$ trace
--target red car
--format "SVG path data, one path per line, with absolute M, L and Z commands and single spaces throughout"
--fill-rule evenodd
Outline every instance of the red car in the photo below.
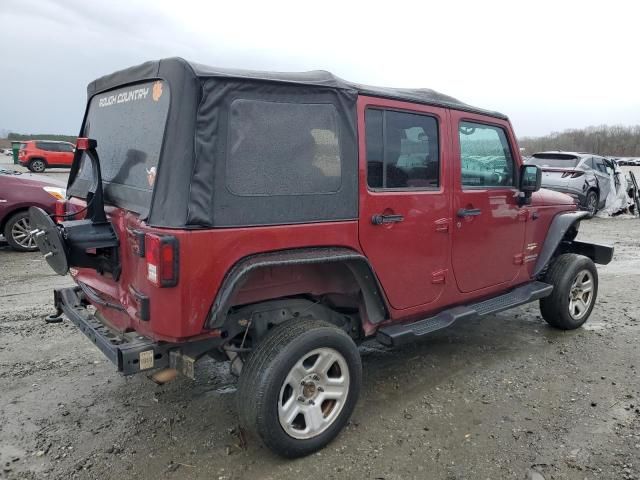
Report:
M 330 442 L 346 424 L 358 399 L 363 370 L 357 345 L 368 338 L 393 348 L 449 326 L 539 300 L 543 319 L 558 329 L 576 329 L 590 316 L 597 296 L 598 274 L 594 262 L 605 264 L 612 260 L 613 248 L 575 240 L 580 220 L 585 217 L 570 196 L 540 188 L 541 171 L 537 165 L 523 165 L 515 135 L 507 116 L 473 107 L 431 90 L 380 88 L 349 83 L 326 72 L 286 74 L 212 68 L 178 59 L 168 59 L 136 66 L 101 78 L 89 84 L 87 108 L 69 181 L 67 205 L 87 215 L 55 225 L 48 216 L 32 208 L 35 239 L 51 267 L 60 274 L 70 273 L 78 286 L 54 291 L 56 314 L 68 317 L 126 375 L 158 369 L 152 378 L 163 383 L 180 372 L 192 378 L 200 358 L 229 359 L 231 371 L 239 375 L 237 399 L 241 425 L 276 452 L 289 458 L 309 454 Z
M 29 206 L 36 206 L 41 208 L 49 214 L 54 214 L 57 200 L 66 198 L 64 184 L 50 178 L 27 173 L 23 173 L 5 169 L 0 169 L 0 229 L 9 245 L 14 249 L 20 251 L 36 251 L 37 247 L 33 237 L 28 212 Z
M 44 172 L 46 168 L 57 167 L 70 167 L 73 161 L 75 148 L 73 144 L 61 141 L 29 140 L 21 143 L 18 155 L 19 163 L 33 172 L 38 173 Z

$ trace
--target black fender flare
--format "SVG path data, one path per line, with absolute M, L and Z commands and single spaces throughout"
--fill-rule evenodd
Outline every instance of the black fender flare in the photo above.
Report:
M 372 267 L 366 257 L 351 249 L 340 247 L 319 247 L 315 248 L 290 249 L 253 255 L 242 258 L 228 271 L 219 289 L 204 326 L 209 329 L 218 328 L 223 326 L 234 295 L 246 279 L 248 274 L 257 268 L 279 266 L 330 263 L 341 263 L 347 266 L 355 278 L 361 289 L 366 310 L 369 321 L 376 324 L 388 318 L 388 312 L 385 302 L 382 288 Z
M 543 245 L 540 253 L 537 259 L 533 274 L 534 278 L 539 276 L 552 259 L 560 246 L 562 253 L 574 252 L 587 256 L 597 263 L 606 264 L 611 261 L 613 254 L 613 247 L 576 241 L 572 239 L 570 242 L 562 242 L 565 235 L 569 228 L 582 219 L 588 216 L 588 212 L 585 211 L 562 212 L 555 216 L 550 225 Z M 560 245 L 564 243 L 567 245 Z

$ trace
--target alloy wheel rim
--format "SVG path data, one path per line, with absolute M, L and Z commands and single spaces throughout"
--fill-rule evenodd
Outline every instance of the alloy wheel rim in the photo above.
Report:
M 345 404 L 349 393 L 350 379 L 347 363 L 343 356 L 337 350 L 330 348 L 318 348 L 306 354 L 293 366 L 283 382 L 278 399 L 278 415 L 280 424 L 286 433 L 290 436 L 297 439 L 308 439 L 318 436 L 328 429 L 337 419 Z
M 35 239 L 31 232 L 30 223 L 28 218 L 22 218 L 13 224 L 11 232 L 12 237 L 15 242 L 16 243 L 23 248 L 32 249 L 36 247 Z
M 597 213 L 596 212 L 596 205 L 597 201 L 595 196 L 593 195 L 592 194 L 589 198 L 589 203 L 588 207 L 590 212 L 593 214 Z
M 587 270 L 582 270 L 574 277 L 569 294 L 569 311 L 570 315 L 573 319 L 578 320 L 584 317 L 588 311 L 593 301 L 594 278 L 591 272 Z
M 44 166 L 43 162 L 39 161 L 35 161 L 32 165 L 33 170 L 37 172 L 40 172 L 44 170 Z

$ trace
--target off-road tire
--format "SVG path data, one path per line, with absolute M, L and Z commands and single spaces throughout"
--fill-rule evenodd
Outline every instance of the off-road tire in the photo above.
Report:
M 41 159 L 37 158 L 30 161 L 28 165 L 28 169 L 32 172 L 37 173 L 44 173 L 46 169 L 47 165 L 45 161 Z
M 589 190 L 585 198 L 585 204 L 584 202 L 585 209 L 588 213 L 587 218 L 593 218 L 598 211 L 598 204 L 599 198 L 598 193 L 594 190 Z
M 362 367 L 359 352 L 353 340 L 344 332 L 330 323 L 311 318 L 292 319 L 277 326 L 260 342 L 243 367 L 238 384 L 237 395 L 238 412 L 241 426 L 245 432 L 255 435 L 270 449 L 283 457 L 292 458 L 308 455 L 324 447 L 337 436 L 347 423 L 357 402 L 362 379 Z M 317 436 L 306 439 L 297 439 L 289 435 L 280 423 L 278 412 L 281 388 L 294 365 L 315 349 L 328 348 L 337 351 L 346 362 L 350 379 L 347 396 L 341 409 L 329 427 Z
M 32 247 L 28 247 L 17 242 L 13 235 L 14 226 L 19 222 L 25 223 L 24 221 L 26 218 L 26 224 L 29 225 L 29 215 L 27 211 L 22 211 L 12 215 L 6 223 L 4 229 L 3 234 L 6 240 L 11 248 L 17 251 L 24 252 L 37 251 L 38 249 L 34 242 Z
M 564 330 L 570 330 L 578 328 L 586 322 L 590 315 L 597 299 L 598 283 L 598 275 L 596 267 L 592 260 L 585 256 L 569 253 L 558 256 L 549 268 L 545 276 L 544 281 L 554 286 L 551 295 L 540 300 L 540 310 L 543 318 L 553 327 Z M 593 282 L 590 301 L 585 313 L 578 318 L 574 318 L 570 312 L 570 301 L 572 285 L 578 274 L 585 271 L 590 272 Z

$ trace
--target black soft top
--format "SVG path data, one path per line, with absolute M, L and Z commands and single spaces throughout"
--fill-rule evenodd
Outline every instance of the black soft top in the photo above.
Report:
M 399 88 L 370 86 L 347 81 L 327 71 L 321 70 L 302 72 L 272 72 L 238 69 L 214 67 L 188 61 L 178 57 L 173 57 L 149 62 L 122 70 L 100 78 L 89 84 L 88 89 L 89 96 L 94 94 L 130 82 L 132 78 L 139 81 L 141 72 L 147 72 L 147 77 L 160 77 L 160 71 L 170 64 L 180 64 L 188 68 L 194 77 L 203 78 L 212 77 L 260 81 L 324 87 L 334 89 L 355 91 L 359 94 L 424 104 L 487 115 L 503 119 L 508 119 L 504 114 L 471 106 L 455 98 L 427 88 Z
M 450 97 L 428 89 L 401 89 L 365 86 L 345 81 L 325 71 L 294 73 L 278 73 L 216 68 L 188 62 L 180 58 L 170 58 L 145 63 L 101 77 L 88 85 L 88 103 L 95 96 L 111 90 L 157 80 L 164 81 L 170 94 L 170 103 L 151 201 L 148 208 L 135 210 L 151 225 L 161 227 L 184 228 L 200 228 L 269 225 L 348 220 L 358 219 L 358 154 L 356 105 L 359 94 L 424 104 L 482 114 L 504 119 L 504 115 L 475 108 Z M 320 194 L 280 193 L 266 196 L 239 193 L 228 185 L 229 169 L 236 165 L 230 158 L 230 113 L 246 103 L 261 101 L 276 104 L 331 105 L 335 112 L 336 130 L 338 134 L 341 184 L 337 190 Z M 271 165 L 255 163 L 254 167 L 261 170 L 260 175 L 277 175 Z M 70 172 L 69 187 L 74 182 L 81 160 L 77 159 Z M 293 175 L 288 179 L 285 167 L 282 182 L 291 185 L 297 181 Z M 84 136 L 87 113 L 79 136 Z M 262 149 L 259 143 L 251 148 Z M 271 148 L 280 144 L 271 142 Z M 129 192 L 123 191 L 124 198 Z

